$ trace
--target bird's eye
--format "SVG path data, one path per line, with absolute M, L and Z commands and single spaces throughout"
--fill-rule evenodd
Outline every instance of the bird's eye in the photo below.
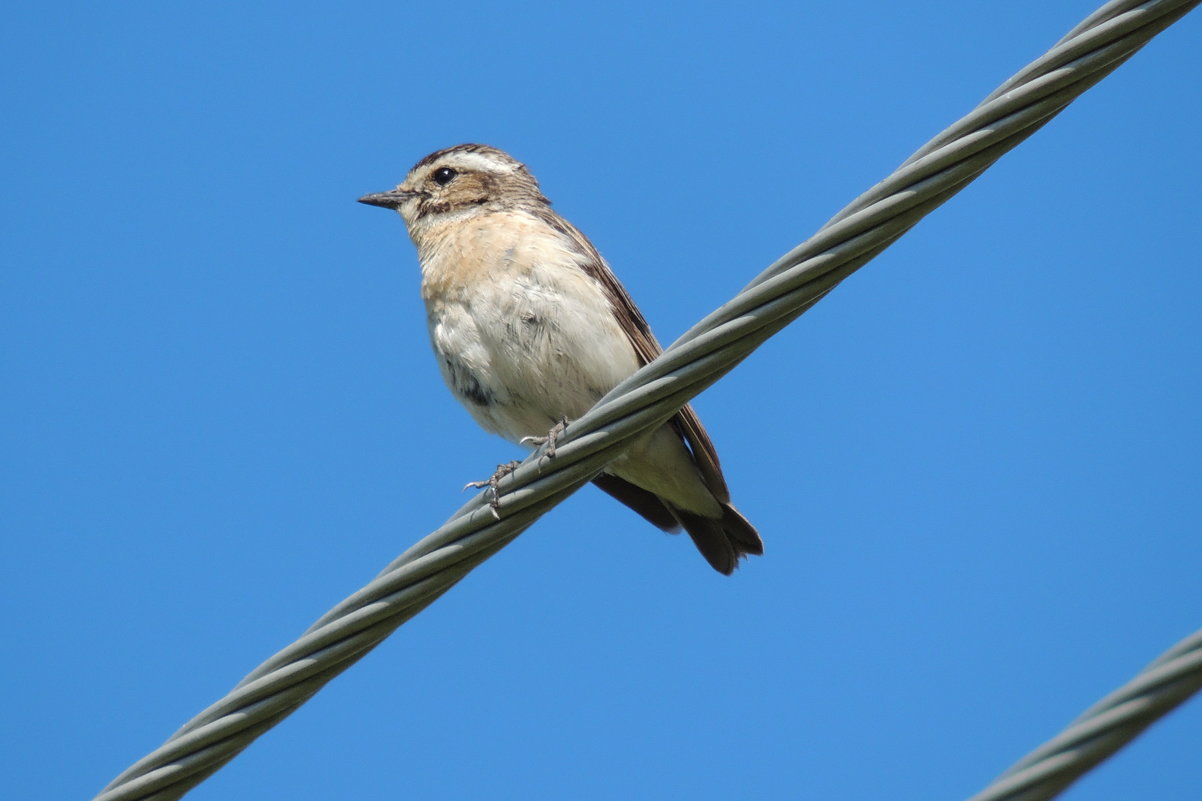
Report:
M 457 170 L 447 167 L 443 167 L 434 171 L 432 178 L 437 185 L 441 186 L 445 186 L 453 180 L 458 174 Z

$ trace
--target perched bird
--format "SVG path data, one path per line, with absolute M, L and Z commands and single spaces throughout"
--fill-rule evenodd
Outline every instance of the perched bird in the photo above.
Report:
M 612 388 L 662 351 L 640 311 L 588 238 L 555 212 L 527 167 L 499 149 L 479 144 L 463 144 L 430 154 L 418 162 L 395 190 L 361 196 L 359 202 L 399 211 L 418 252 L 430 335 L 441 372 L 452 392 L 483 428 L 519 444 L 542 443 L 558 424 L 581 416 Z M 685 529 L 708 562 L 721 573 L 731 574 L 744 554 L 761 554 L 764 546 L 755 528 L 732 505 L 714 446 L 693 409 L 687 405 L 666 424 L 637 441 L 593 481 L 596 485 L 664 531 Z

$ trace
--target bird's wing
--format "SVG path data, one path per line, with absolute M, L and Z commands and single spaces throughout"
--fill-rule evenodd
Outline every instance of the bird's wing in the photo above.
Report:
M 633 300 L 596 249 L 584 234 L 548 208 L 545 221 L 572 239 L 588 257 L 582 260 L 582 268 L 602 286 L 621 325 L 635 350 L 641 364 L 647 364 L 662 352 L 662 348 Z M 715 447 L 692 406 L 686 404 L 669 422 L 686 441 L 707 486 L 719 502 L 727 505 L 730 500 L 729 491 L 722 473 Z

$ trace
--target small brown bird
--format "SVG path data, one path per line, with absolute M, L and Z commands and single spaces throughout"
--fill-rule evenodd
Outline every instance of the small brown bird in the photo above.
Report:
M 431 340 L 443 377 L 453 393 L 483 428 L 520 444 L 542 443 L 559 423 L 579 417 L 617 384 L 658 355 L 662 350 L 635 304 L 587 237 L 555 212 L 527 167 L 499 149 L 479 144 L 465 144 L 434 152 L 418 162 L 395 190 L 362 196 L 360 203 L 398 210 L 418 251 Z M 686 406 L 666 424 L 637 441 L 593 481 L 596 485 L 664 531 L 685 529 L 708 562 L 723 574 L 732 574 L 741 556 L 764 552 L 757 530 L 732 505 L 714 446 L 691 406 Z

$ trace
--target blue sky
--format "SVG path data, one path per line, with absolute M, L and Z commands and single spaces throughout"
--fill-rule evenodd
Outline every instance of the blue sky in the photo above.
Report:
M 1094 2 L 673 5 L 490 4 L 42 4 L 10 9 L 3 32 L 4 102 L 0 294 L 0 523 L 6 619 L 2 764 L 12 799 L 86 799 L 463 503 L 460 487 L 520 451 L 478 430 L 441 384 L 426 339 L 415 256 L 399 220 L 354 199 L 392 186 L 426 152 L 466 140 L 497 144 L 528 163 L 559 210 L 591 235 L 665 342 L 673 339 L 1092 11 Z M 1200 182 L 1202 16 L 1192 14 L 698 399 L 741 510 L 760 527 L 768 552 L 726 579 L 708 568 L 685 539 L 663 535 L 591 487 L 575 495 L 189 796 L 193 798 L 964 798 L 1202 622 Z M 1191 703 L 1067 793 L 1067 799 L 1195 798 L 1202 707 Z

